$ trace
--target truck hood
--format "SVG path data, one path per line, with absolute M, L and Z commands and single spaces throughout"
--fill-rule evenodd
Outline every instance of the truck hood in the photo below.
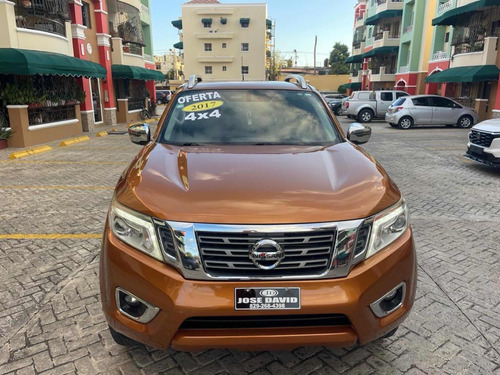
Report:
M 237 146 L 177 147 L 153 142 L 142 150 L 120 180 L 116 192 L 117 200 L 131 208 L 157 218 L 174 221 L 229 224 L 279 224 L 325 222 L 356 219 L 368 217 L 397 202 L 402 195 L 380 165 L 360 148 L 345 142 L 328 147 L 288 146 Z

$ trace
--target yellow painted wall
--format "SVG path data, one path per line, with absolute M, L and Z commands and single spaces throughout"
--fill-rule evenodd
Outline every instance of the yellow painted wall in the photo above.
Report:
M 241 66 L 249 66 L 249 74 L 245 75 L 245 80 L 254 81 L 260 81 L 265 80 L 265 48 L 267 8 L 266 4 L 222 4 L 218 5 L 208 4 L 183 4 L 182 9 L 184 55 L 184 73 L 186 78 L 195 73 L 201 75 L 205 81 L 229 81 L 242 79 Z M 201 21 L 202 18 L 212 18 L 212 28 L 204 28 Z M 240 18 L 250 18 L 249 28 L 241 28 Z M 249 43 L 249 52 L 241 52 L 241 43 Z M 204 49 L 204 43 L 212 43 L 212 51 L 207 53 Z M 205 66 L 212 66 L 212 75 L 205 75 Z M 227 18 L 227 24 L 223 25 L 220 21 L 221 17 Z M 227 48 L 222 48 L 222 43 L 226 43 Z M 217 61 L 208 61 L 213 58 Z M 207 61 L 199 61 L 201 59 L 206 59 Z M 223 71 L 223 65 L 227 70 Z
M 321 91 L 337 91 L 339 86 L 345 84 L 349 82 L 349 74 L 345 75 L 303 75 L 307 82 L 313 86 L 317 89 Z M 283 81 L 287 76 L 283 75 L 279 77 L 279 80 Z

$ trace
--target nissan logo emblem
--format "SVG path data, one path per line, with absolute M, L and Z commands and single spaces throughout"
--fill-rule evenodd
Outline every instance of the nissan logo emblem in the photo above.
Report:
M 273 240 L 268 239 L 264 239 L 255 243 L 251 249 L 249 255 L 249 257 L 252 261 L 259 269 L 266 270 L 271 270 L 277 267 L 285 257 L 285 252 L 277 242 Z M 260 263 L 264 261 L 274 261 L 274 263 L 267 265 Z
M 273 297 L 278 295 L 280 293 L 276 290 L 270 289 L 264 289 L 266 290 L 262 290 L 259 292 L 261 296 L 266 297 Z

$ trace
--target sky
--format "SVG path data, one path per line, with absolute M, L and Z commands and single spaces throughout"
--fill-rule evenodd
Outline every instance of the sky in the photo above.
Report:
M 276 21 L 276 49 L 285 58 L 293 57 L 293 51 L 298 50 L 298 66 L 313 66 L 314 58 L 313 52 L 315 34 L 318 38 L 317 53 L 317 65 L 322 66 L 324 59 L 328 57 L 335 42 L 341 42 L 345 44 L 351 49 L 353 29 L 355 0 L 226 0 L 220 0 L 221 3 L 231 3 L 268 2 L 268 17 Z M 189 0 L 151 0 L 150 4 L 153 24 L 153 46 L 155 55 L 162 54 L 171 49 L 173 44 L 179 41 L 177 29 L 172 26 L 171 21 L 177 19 L 181 16 L 181 5 Z

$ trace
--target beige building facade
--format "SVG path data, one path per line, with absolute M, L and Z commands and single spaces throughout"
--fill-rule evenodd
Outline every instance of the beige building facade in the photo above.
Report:
M 173 72 L 173 77 L 170 79 L 177 80 L 183 79 L 184 63 L 184 58 L 182 53 L 178 54 L 176 49 L 170 49 L 168 53 L 161 55 L 154 55 L 154 59 L 156 70 L 160 71 L 168 77 L 169 72 Z
M 212 1 L 192 0 L 182 6 L 182 18 L 172 22 L 175 27 L 179 28 L 180 42 L 175 44 L 176 48 L 183 49 L 184 55 L 184 72 L 186 77 L 197 74 L 207 81 L 226 81 L 241 80 L 262 81 L 266 79 L 266 61 L 267 5 L 263 3 L 228 4 Z

